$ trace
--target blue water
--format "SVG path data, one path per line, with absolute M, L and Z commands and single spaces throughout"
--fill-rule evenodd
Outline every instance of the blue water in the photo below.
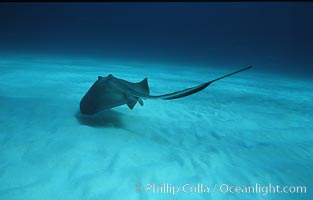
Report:
M 313 177 L 313 112 L 312 101 L 313 97 L 312 64 L 312 2 L 256 3 L 30 3 L 0 3 L 0 106 L 0 199 L 197 199 L 308 199 L 312 199 Z M 79 113 L 79 101 L 99 75 L 105 76 L 109 74 L 133 82 L 138 82 L 148 77 L 151 95 L 158 95 L 184 89 L 219 77 L 252 64 L 252 69 L 218 81 L 199 93 L 180 99 L 168 101 L 148 99 L 144 101 L 144 106 L 136 105 L 132 111 L 125 105 L 95 116 L 85 116 Z M 246 191 L 250 187 L 256 191 Z M 279 194 L 275 189 L 279 185 Z M 281 191 L 286 186 L 286 192 Z

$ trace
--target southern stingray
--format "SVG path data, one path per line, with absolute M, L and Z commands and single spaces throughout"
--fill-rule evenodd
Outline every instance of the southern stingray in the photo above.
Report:
M 243 71 L 251 68 L 253 66 L 250 66 L 234 72 L 196 86 L 188 88 L 183 90 L 161 95 L 154 96 L 150 95 L 147 77 L 138 83 L 134 83 L 121 79 L 117 78 L 110 74 L 106 77 L 98 76 L 98 80 L 94 83 L 82 99 L 80 103 L 80 109 L 81 113 L 88 115 L 94 114 L 101 111 L 110 109 L 119 106 L 126 104 L 132 110 L 138 101 L 141 106 L 143 106 L 143 99 L 158 99 L 169 100 L 176 99 L 191 95 L 200 91 L 204 89 L 214 82 L 224 78 Z

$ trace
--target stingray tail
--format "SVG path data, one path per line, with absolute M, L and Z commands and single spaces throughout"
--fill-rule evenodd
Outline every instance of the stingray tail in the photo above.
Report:
M 166 100 L 170 100 L 180 98 L 191 95 L 192 94 L 196 93 L 204 89 L 210 85 L 210 84 L 214 82 L 222 79 L 235 74 L 243 71 L 252 68 L 252 66 L 247 66 L 249 67 L 244 68 L 229 74 L 223 76 L 205 83 L 193 87 L 167 94 L 156 96 L 150 96 L 150 98 L 157 98 Z

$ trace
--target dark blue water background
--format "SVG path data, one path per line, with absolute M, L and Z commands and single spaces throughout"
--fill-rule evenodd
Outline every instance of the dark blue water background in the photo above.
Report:
M 313 2 L 226 2 L 222 3 L 212 2 L 205 2 L 191 3 L 185 2 L 167 3 L 163 2 L 147 3 L 142 2 L 134 3 L 84 3 L 0 3 L 0 52 L 9 53 L 60 55 L 67 55 L 81 57 L 96 57 L 127 61 L 161 63 L 200 67 L 211 66 L 236 68 L 253 65 L 257 71 L 283 74 L 311 78 L 313 70 L 313 38 Z

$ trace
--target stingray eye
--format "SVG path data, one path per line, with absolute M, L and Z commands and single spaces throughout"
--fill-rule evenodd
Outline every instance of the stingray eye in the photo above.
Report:
M 100 76 L 98 76 L 98 80 L 99 80 L 103 77 Z
M 108 75 L 109 79 L 110 78 L 114 76 L 111 74 Z

